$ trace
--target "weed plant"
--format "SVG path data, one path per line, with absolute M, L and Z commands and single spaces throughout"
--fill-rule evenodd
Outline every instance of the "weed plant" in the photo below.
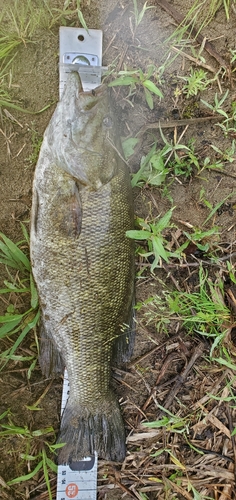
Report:
M 153 145 L 149 153 L 141 158 L 140 167 L 138 171 L 132 175 L 131 183 L 133 187 L 151 186 L 160 187 L 167 187 L 169 177 L 168 174 L 177 177 L 181 177 L 185 180 L 189 179 L 194 173 L 200 174 L 205 169 L 209 170 L 214 168 L 221 169 L 224 165 L 223 160 L 231 161 L 234 157 L 234 142 L 230 149 L 224 153 L 213 146 L 212 147 L 218 154 L 219 159 L 213 163 L 209 157 L 204 158 L 203 163 L 199 160 L 194 148 L 194 140 L 189 141 L 188 146 L 181 144 L 168 142 L 160 127 L 160 133 L 165 145 L 161 150 L 157 149 L 156 144 Z M 138 138 L 129 138 L 123 145 L 125 155 L 126 159 L 134 153 L 134 148 L 138 142 Z
M 39 133 L 33 128 L 31 129 L 32 137 L 32 152 L 28 158 L 27 157 L 27 161 L 31 164 L 36 164 L 39 154 L 43 139 L 43 137 L 39 135 Z
M 126 236 L 132 239 L 144 241 L 146 242 L 149 251 L 147 252 L 139 248 L 139 253 L 144 257 L 152 260 L 151 267 L 151 272 L 156 268 L 162 259 L 168 263 L 169 258 L 178 256 L 178 253 L 170 252 L 167 247 L 168 243 L 164 235 L 164 231 L 168 228 L 172 227 L 170 221 L 174 207 L 173 207 L 161 218 L 156 218 L 153 222 L 147 223 L 143 218 L 137 218 L 137 224 L 140 229 L 134 230 L 130 230 L 126 232 Z
M 187 99 L 188 98 L 194 96 L 195 96 L 200 92 L 204 91 L 211 83 L 212 82 L 208 78 L 207 72 L 202 69 L 194 69 L 191 67 L 189 76 L 179 77 L 180 78 L 186 82 L 184 85 L 182 89 L 183 93 L 186 94 Z
M 152 93 L 156 95 L 162 99 L 163 95 L 160 89 L 156 85 L 150 78 L 155 77 L 158 73 L 157 68 L 153 65 L 149 65 L 146 72 L 144 73 L 141 68 L 130 70 L 126 69 L 118 72 L 118 78 L 109 83 L 109 87 L 120 86 L 129 86 L 129 92 L 126 99 L 128 99 L 137 93 L 137 88 L 143 88 L 145 96 L 146 101 L 150 109 L 153 109 L 154 103 Z M 130 101 L 128 102 L 132 105 Z

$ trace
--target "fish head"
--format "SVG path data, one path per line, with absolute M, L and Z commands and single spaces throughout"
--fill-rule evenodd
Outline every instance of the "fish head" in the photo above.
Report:
M 98 189 L 103 185 L 109 182 L 116 173 L 118 166 L 121 161 L 117 154 L 117 133 L 117 129 L 113 112 L 112 112 L 108 89 L 104 84 L 90 92 L 83 92 L 79 76 L 77 72 L 72 72 L 68 75 L 68 79 L 61 100 L 58 104 L 45 135 L 46 135 L 48 144 L 53 160 L 59 166 L 73 177 L 82 185 L 90 187 L 92 189 Z

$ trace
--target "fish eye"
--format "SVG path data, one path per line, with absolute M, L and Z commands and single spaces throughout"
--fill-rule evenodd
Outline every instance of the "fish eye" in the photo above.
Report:
M 112 118 L 109 116 L 107 116 L 103 118 L 103 125 L 106 127 L 111 127 L 113 124 Z

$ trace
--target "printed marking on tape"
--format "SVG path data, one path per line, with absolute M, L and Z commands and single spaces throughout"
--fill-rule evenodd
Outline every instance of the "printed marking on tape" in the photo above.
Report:
M 79 491 L 79 489 L 77 485 L 78 484 L 73 483 L 69 483 L 66 488 L 65 491 L 66 494 L 68 498 L 75 498 Z

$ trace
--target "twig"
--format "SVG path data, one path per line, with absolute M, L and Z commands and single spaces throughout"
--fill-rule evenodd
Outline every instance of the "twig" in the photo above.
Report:
M 187 443 L 183 444 L 182 447 L 185 448 L 190 448 L 191 450 L 191 445 L 198 451 L 203 454 L 207 454 L 214 455 L 220 457 L 220 459 L 222 459 L 231 463 L 232 463 L 235 461 L 230 457 L 215 451 L 206 449 L 207 448 L 203 448 L 190 441 L 189 440 L 189 444 Z
M 167 397 L 165 401 L 162 405 L 165 409 L 169 408 L 174 398 L 177 394 L 184 383 L 189 373 L 197 359 L 202 355 L 204 348 L 204 344 L 200 343 L 195 349 L 186 367 L 183 371 L 181 375 L 179 375 L 173 387 Z M 162 410 L 160 414 L 164 414 Z
M 181 287 L 179 285 L 177 281 L 168 269 L 167 270 L 166 264 L 163 263 L 162 265 L 163 269 L 167 272 L 168 276 L 166 277 L 169 277 L 171 279 L 175 286 L 178 291 L 181 292 Z
M 137 136 L 144 134 L 147 130 L 152 129 L 160 129 L 173 128 L 181 126 L 195 125 L 199 124 L 204 123 L 209 120 L 214 121 L 221 121 L 226 118 L 222 116 L 215 116 L 211 115 L 213 116 L 208 116 L 197 118 L 195 117 L 188 119 L 172 120 L 164 122 L 161 121 L 148 124 L 141 127 L 141 128 L 136 135 Z
M 173 50 L 179 54 L 179 55 L 184 57 L 195 63 L 198 66 L 200 66 L 215 74 L 215 69 L 211 66 L 208 65 L 204 63 L 198 59 L 184 52 L 180 49 L 175 48 L 177 47 L 172 46 L 172 50 Z M 217 79 L 218 81 L 218 76 Z
M 160 372 L 157 379 L 155 384 L 150 393 L 147 400 L 145 402 L 142 407 L 142 411 L 146 411 L 146 410 L 154 396 L 156 396 L 157 385 L 164 375 L 169 365 L 173 363 L 173 362 L 176 358 L 176 352 L 173 352 L 168 355 L 163 364 Z
M 224 175 L 232 178 L 236 179 L 236 174 L 233 174 L 223 170 L 214 168 L 211 168 L 210 170 Z
M 146 358 L 151 355 L 158 350 L 162 349 L 169 341 L 170 340 L 168 337 L 168 340 L 160 345 L 157 346 L 150 351 L 149 351 L 143 355 L 136 359 L 130 363 L 128 364 L 128 368 L 132 368 L 133 367 L 137 364 L 138 364 Z M 171 339 L 172 341 L 180 337 L 178 336 L 180 335 L 174 335 Z M 146 331 L 145 329 L 142 330 Z M 170 333 L 169 334 L 170 336 Z
M 126 488 L 123 484 L 116 480 L 115 479 L 115 484 L 124 492 L 130 496 L 135 499 L 137 499 L 136 495 L 134 495 L 130 489 Z

